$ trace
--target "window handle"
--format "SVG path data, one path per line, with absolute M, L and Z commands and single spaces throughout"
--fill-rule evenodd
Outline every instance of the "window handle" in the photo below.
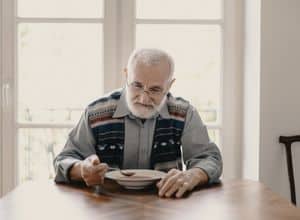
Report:
M 8 107 L 9 105 L 9 91 L 10 87 L 9 83 L 4 83 L 2 87 L 2 104 L 4 109 Z

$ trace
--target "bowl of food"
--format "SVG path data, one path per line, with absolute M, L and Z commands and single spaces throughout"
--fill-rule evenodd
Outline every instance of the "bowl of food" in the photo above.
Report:
M 122 174 L 120 170 L 117 170 L 105 173 L 106 178 L 116 181 L 117 183 L 125 188 L 130 189 L 142 189 L 148 186 L 153 184 L 162 178 L 167 174 L 165 173 L 160 171 L 147 169 L 125 169 L 127 170 L 122 170 Z M 132 175 L 124 175 L 124 173 L 129 173 Z

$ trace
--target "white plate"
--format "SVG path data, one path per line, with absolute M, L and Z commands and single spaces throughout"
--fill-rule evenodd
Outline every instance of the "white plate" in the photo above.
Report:
M 164 177 L 166 173 L 160 171 L 144 169 L 127 169 L 123 171 L 127 171 L 134 172 L 136 173 L 132 176 L 125 176 L 121 174 L 119 170 L 108 172 L 105 175 L 106 178 L 114 180 L 119 184 L 124 187 L 130 189 L 142 189 L 150 185 Z

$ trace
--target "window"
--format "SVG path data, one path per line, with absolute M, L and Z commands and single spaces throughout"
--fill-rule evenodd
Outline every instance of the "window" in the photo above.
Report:
M 226 125 L 222 119 L 228 116 L 228 106 L 224 111 L 223 92 L 234 84 L 233 76 L 225 76 L 226 57 L 234 57 L 225 46 L 226 37 L 224 9 L 232 7 L 232 1 L 212 0 L 106 0 L 43 0 L 0 0 L 4 9 L 2 15 L 1 34 L 3 38 L 1 46 L 1 122 L 3 129 L 1 133 L 2 138 L 1 149 L 7 155 L 2 160 L 2 186 L 4 193 L 17 184 L 29 179 L 43 179 L 53 177 L 52 159 L 63 147 L 69 131 L 77 122 L 85 106 L 106 92 L 122 86 L 124 77 L 122 70 L 126 64 L 129 54 L 134 48 L 147 47 L 158 47 L 167 51 L 175 58 L 175 75 L 176 81 L 172 90 L 175 95 L 186 97 L 198 109 L 203 120 L 208 126 L 210 137 L 225 151 L 223 139 L 229 135 L 224 132 L 231 129 L 223 129 Z M 233 99 L 232 94 L 227 92 L 226 99 Z M 226 141 L 226 149 L 230 145 L 230 141 Z
M 3 5 L 11 9 L 10 14 L 11 30 L 10 34 L 16 40 L 8 46 L 6 51 L 14 51 L 12 63 L 10 67 L 11 73 L 3 73 L 9 80 L 5 83 L 6 87 L 11 89 L 5 91 L 6 98 L 12 100 L 5 107 L 14 125 L 10 131 L 4 131 L 8 143 L 10 138 L 16 149 L 12 152 L 15 163 L 14 173 L 16 182 L 20 183 L 26 180 L 51 178 L 54 174 L 52 162 L 54 157 L 63 147 L 69 131 L 77 122 L 86 104 L 102 95 L 104 90 L 103 75 L 104 70 L 103 63 L 103 28 L 104 0 L 79 1 L 61 0 L 57 1 L 49 0 L 44 1 L 32 0 L 18 0 L 9 2 L 4 0 Z M 15 14 L 13 8 L 17 9 Z
M 176 0 L 166 0 L 162 1 L 156 0 L 149 1 L 145 0 L 136 0 L 136 22 L 135 46 L 138 48 L 144 47 L 161 48 L 169 52 L 175 60 L 175 76 L 176 80 L 171 92 L 178 96 L 186 97 L 198 110 L 202 119 L 208 126 L 210 138 L 220 146 L 219 138 L 221 125 L 220 96 L 220 80 L 222 72 L 222 31 L 223 25 L 222 0 L 190 0 L 186 1 Z
M 18 149 L 19 158 L 18 162 L 19 182 L 30 179 L 35 179 L 49 175 L 49 177 L 53 176 L 53 172 L 51 160 L 62 148 L 68 133 L 68 128 L 77 122 L 85 105 L 98 97 L 102 94 L 103 87 L 102 77 L 103 73 L 102 42 L 102 23 L 80 23 L 80 21 L 65 24 L 65 21 L 56 20 L 54 24 L 48 17 L 49 22 L 33 18 L 29 22 L 22 18 L 18 18 L 18 33 L 17 38 L 18 42 L 17 57 L 17 106 L 18 113 L 17 117 Z

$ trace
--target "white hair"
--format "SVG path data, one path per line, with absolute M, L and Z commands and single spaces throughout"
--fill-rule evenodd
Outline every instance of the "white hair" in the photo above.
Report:
M 148 66 L 154 66 L 159 65 L 165 58 L 169 64 L 169 70 L 170 70 L 169 74 L 169 78 L 171 79 L 173 75 L 174 71 L 174 62 L 172 57 L 166 52 L 158 49 L 150 48 L 140 48 L 142 49 L 137 49 L 132 52 L 128 60 L 127 67 L 127 69 L 129 73 L 133 72 L 138 62 Z

